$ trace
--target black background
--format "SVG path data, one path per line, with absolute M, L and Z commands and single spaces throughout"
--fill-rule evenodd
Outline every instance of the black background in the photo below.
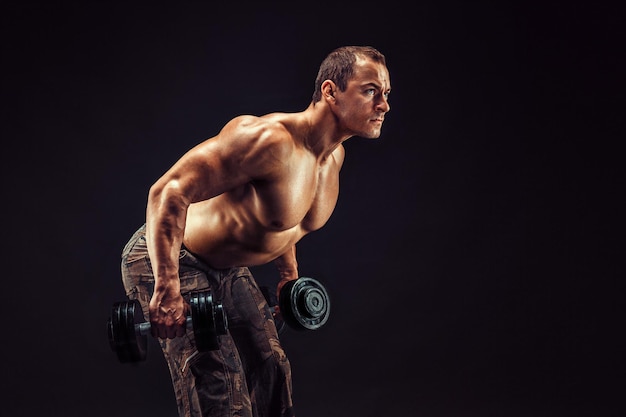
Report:
M 176 412 L 168 372 L 152 340 L 147 362 L 134 366 L 120 364 L 109 347 L 105 327 L 112 302 L 125 298 L 119 274 L 119 251 L 143 220 L 147 191 L 152 182 L 189 148 L 213 134 L 234 115 L 303 110 L 309 102 L 318 65 L 329 51 L 344 44 L 370 44 L 386 54 L 392 82 L 391 109 L 379 140 L 349 139 L 336 212 L 324 228 L 304 238 L 298 246 L 300 273 L 324 281 L 331 295 L 333 313 L 327 325 L 313 333 L 285 332 L 283 342 L 292 364 L 297 416 L 398 416 L 453 417 L 624 416 L 624 275 L 618 264 L 624 239 L 618 228 L 624 191 L 622 154 L 616 144 L 624 139 L 623 89 L 624 7 L 599 3 L 475 3 L 433 2 L 399 6 L 391 2 L 340 5 L 332 2 L 236 3 L 181 2 L 168 7 L 97 2 L 76 5 L 24 3 L 3 6 L 2 18 L 2 287 L 2 414 L 9 416 L 174 416 Z M 260 283 L 276 283 L 272 265 L 255 268 Z

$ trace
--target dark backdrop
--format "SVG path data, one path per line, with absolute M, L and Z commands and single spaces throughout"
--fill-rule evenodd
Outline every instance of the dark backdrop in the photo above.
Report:
M 308 105 L 318 64 L 331 49 L 344 44 L 370 44 L 386 54 L 392 79 L 391 110 L 379 140 L 349 139 L 338 207 L 326 226 L 299 243 L 300 273 L 324 281 L 332 297 L 332 315 L 325 328 L 307 334 L 287 330 L 282 339 L 293 368 L 297 416 L 398 416 L 451 417 L 624 416 L 623 274 L 616 260 L 624 235 L 617 232 L 624 182 L 617 174 L 624 165 L 615 143 L 625 137 L 622 102 L 624 7 L 590 4 L 432 2 L 401 6 L 388 2 L 342 6 L 326 2 L 270 4 L 187 2 L 168 7 L 97 2 L 71 5 L 18 3 L 3 6 L 2 18 L 2 276 L 2 414 L 10 416 L 174 416 L 176 412 L 168 372 L 152 340 L 147 361 L 137 366 L 121 365 L 109 348 L 105 324 L 113 302 L 124 298 L 119 272 L 119 251 L 143 220 L 148 186 L 188 149 L 213 134 L 233 115 L 302 110 Z M 276 284 L 273 266 L 255 268 L 260 283 Z

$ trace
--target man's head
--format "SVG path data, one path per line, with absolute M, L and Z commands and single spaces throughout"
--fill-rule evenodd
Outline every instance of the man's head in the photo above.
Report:
M 345 91 L 348 82 L 354 74 L 354 70 L 357 59 L 368 59 L 386 66 L 385 56 L 375 48 L 368 46 L 345 46 L 336 49 L 329 54 L 321 63 L 315 82 L 315 87 L 312 99 L 313 103 L 318 101 L 322 98 L 321 85 L 326 80 L 331 80 L 336 84 L 340 91 Z
M 366 138 L 378 138 L 380 134 L 385 115 L 390 109 L 388 98 L 391 88 L 389 72 L 386 66 L 385 57 L 373 47 L 363 46 L 345 46 L 337 49 L 330 53 L 321 64 L 316 81 L 316 90 L 313 96 L 313 105 L 324 102 L 333 114 L 343 135 L 352 136 L 356 135 Z

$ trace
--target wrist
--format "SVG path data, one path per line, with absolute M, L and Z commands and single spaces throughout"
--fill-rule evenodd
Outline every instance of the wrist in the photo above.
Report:
M 279 271 L 279 276 L 281 281 L 286 281 L 293 280 L 298 278 L 298 271 L 296 270 L 285 270 L 283 271 Z

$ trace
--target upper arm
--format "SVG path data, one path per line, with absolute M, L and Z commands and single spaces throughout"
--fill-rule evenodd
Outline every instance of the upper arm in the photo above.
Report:
M 256 179 L 269 178 L 280 170 L 285 153 L 291 151 L 293 142 L 289 140 L 290 136 L 282 125 L 268 122 L 253 116 L 240 116 L 228 122 L 217 135 L 197 145 L 182 156 L 155 184 L 152 188 L 161 189 L 169 186 L 175 188 L 178 194 L 184 196 L 188 204 L 208 199 Z

